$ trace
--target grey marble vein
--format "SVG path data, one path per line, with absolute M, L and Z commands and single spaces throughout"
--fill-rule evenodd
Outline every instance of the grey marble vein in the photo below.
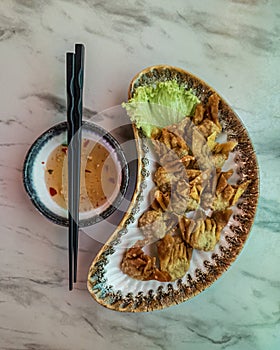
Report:
M 280 177 L 279 108 L 280 5 L 278 0 L 215 0 L 207 1 L 185 0 L 164 1 L 126 0 L 116 2 L 109 0 L 58 0 L 54 1 L 32 0 L 0 1 L 0 73 L 1 95 L 0 122 L 0 262 L 0 350 L 86 350 L 90 349 L 111 350 L 142 349 L 161 350 L 218 350 L 277 350 L 280 345 L 279 244 Z M 86 46 L 86 69 L 84 99 L 84 119 L 112 122 L 115 116 L 97 113 L 126 101 L 129 83 L 133 76 L 143 68 L 160 63 L 178 66 L 195 74 L 208 82 L 231 104 L 242 120 L 252 139 L 258 159 L 261 179 L 259 205 L 253 228 L 241 254 L 227 272 L 207 290 L 185 303 L 157 312 L 138 314 L 117 313 L 104 308 L 92 299 L 86 289 L 88 268 L 102 245 L 81 231 L 78 282 L 74 291 L 68 293 L 67 246 L 67 230 L 50 223 L 35 210 L 24 191 L 21 176 L 23 160 L 29 147 L 39 134 L 56 123 L 66 119 L 65 98 L 65 52 L 73 49 L 74 42 L 84 42 Z M 124 128 L 119 136 L 127 135 Z
M 28 334 L 32 335 L 33 334 L 37 334 L 36 332 L 28 331 L 24 331 L 16 329 L 9 328 L 3 327 L 0 326 L 0 329 L 6 331 L 10 332 L 14 333 L 12 332 L 23 334 Z
M 67 251 L 67 246 L 62 245 L 52 242 L 48 237 L 40 235 L 40 234 L 30 230 L 29 228 L 21 226 L 19 226 L 15 229 L 15 233 L 16 233 L 21 236 L 21 235 L 29 239 L 34 240 L 34 239 L 39 241 L 42 243 L 40 244 L 45 244 L 54 248 L 59 249 L 57 250 Z M 7 229 L 11 231 L 13 229 L 10 227 L 6 226 Z
M 192 28 L 196 31 L 200 32 L 207 37 L 212 36 L 220 36 L 224 41 L 231 40 L 239 41 L 243 44 L 258 50 L 265 54 L 268 52 L 279 56 L 280 52 L 280 47 L 279 43 L 280 35 L 280 25 L 275 21 L 274 27 L 270 30 L 265 29 L 255 25 L 250 25 L 245 22 L 237 22 L 233 19 L 231 26 L 227 26 L 225 20 L 217 21 L 217 15 L 213 15 L 209 19 L 209 14 L 204 11 L 191 10 L 184 13 L 177 12 L 179 20 Z M 212 49 L 213 49 L 209 43 L 205 43 Z M 275 14 L 271 13 L 272 17 Z
M 23 21 L 17 21 L 13 18 L 11 18 L 2 14 L 0 14 L 0 42 L 10 39 L 15 36 L 23 37 L 27 35 L 28 35 L 28 25 Z
M 82 319 L 93 329 L 96 334 L 102 338 L 104 338 L 104 337 L 100 331 L 98 330 L 96 325 L 90 321 L 84 316 L 82 316 Z
M 25 32 L 25 29 L 17 27 L 0 27 L 0 41 L 4 41 L 11 38 L 13 36 L 19 33 L 20 34 Z
M 7 126 L 9 126 L 13 124 L 15 124 L 19 125 L 19 126 L 31 131 L 32 131 L 32 129 L 26 125 L 25 126 L 24 122 L 19 120 L 15 117 L 8 117 L 8 119 L 4 120 L 0 119 L 0 125 L 3 124 Z
M 0 147 L 13 147 L 17 146 L 15 147 L 19 147 L 23 146 L 28 145 L 27 143 L 17 142 L 8 142 L 6 143 L 0 143 Z
M 34 97 L 37 98 L 45 104 L 47 109 L 53 110 L 61 114 L 66 115 L 66 100 L 58 96 L 48 93 L 32 93 L 34 94 L 25 95 L 21 97 L 23 100 Z M 97 111 L 92 110 L 88 108 L 84 108 L 83 112 L 83 116 L 85 119 L 89 119 L 96 115 Z
M 48 5 L 50 5 L 52 2 L 50 0 L 46 1 L 40 0 L 13 0 L 14 4 L 15 2 L 15 6 L 17 9 L 19 8 L 27 10 L 38 11 L 42 10 L 42 7 L 47 4 Z
M 62 350 L 62 348 L 53 347 L 51 348 L 47 346 L 45 346 L 39 343 L 24 343 L 22 348 L 16 350 Z M 8 347 L 4 347 L 3 350 L 15 350 L 15 348 Z
M 268 0 L 230 0 L 231 2 L 244 5 L 249 6 L 255 6 L 261 4 L 267 4 L 268 2 Z
M 274 288 L 280 289 L 280 280 L 272 280 L 268 278 L 261 276 L 256 275 L 251 273 L 247 271 L 241 271 L 241 272 L 244 276 L 259 280 L 260 281 L 267 283 Z
M 44 299 L 45 295 L 42 293 L 36 290 L 31 288 L 28 284 L 24 283 L 18 283 L 12 280 L 6 279 L 6 280 L 1 278 L 0 285 L 0 289 L 1 295 L 5 295 L 11 297 L 15 300 L 15 302 L 23 306 L 29 306 L 34 303 L 43 299 Z
M 120 7 L 118 3 L 109 2 L 93 1 L 86 1 L 86 3 L 96 11 L 107 14 L 111 15 L 117 19 L 119 23 L 126 27 L 131 27 L 131 24 L 135 28 L 146 26 L 150 26 L 151 22 L 148 17 L 148 13 L 145 8 L 140 2 L 138 6 L 128 4 L 125 6 Z

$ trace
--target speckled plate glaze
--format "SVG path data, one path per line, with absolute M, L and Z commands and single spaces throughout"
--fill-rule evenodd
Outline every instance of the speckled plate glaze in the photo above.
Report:
M 116 230 L 93 261 L 88 274 L 88 289 L 95 300 L 105 307 L 119 311 L 133 312 L 150 311 L 165 308 L 185 301 L 198 294 L 208 287 L 224 273 L 236 258 L 242 249 L 251 229 L 256 211 L 259 189 L 259 181 L 257 161 L 253 147 L 247 132 L 239 118 L 222 97 L 219 107 L 219 117 L 228 140 L 235 140 L 239 142 L 232 154 L 229 161 L 233 163 L 239 183 L 251 179 L 250 185 L 233 209 L 233 214 L 221 234 L 221 238 L 213 252 L 205 252 L 194 250 L 189 270 L 183 278 L 173 282 L 145 281 L 134 280 L 121 272 L 120 266 L 125 250 L 143 237 L 137 226 L 138 219 L 146 208 L 149 189 L 153 186 L 151 177 L 152 165 L 149 161 L 149 155 L 151 150 L 139 131 L 134 127 L 135 136 L 138 152 L 138 176 L 136 189 L 130 207 Z M 156 81 L 164 81 L 174 79 L 195 93 L 203 103 L 206 103 L 209 97 L 215 90 L 195 76 L 179 68 L 168 66 L 153 66 L 142 71 L 133 78 L 129 88 L 129 99 L 138 86 L 152 84 Z

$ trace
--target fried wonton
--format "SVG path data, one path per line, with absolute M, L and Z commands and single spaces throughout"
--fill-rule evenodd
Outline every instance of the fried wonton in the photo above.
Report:
M 221 132 L 222 128 L 219 121 L 218 114 L 218 106 L 220 100 L 216 92 L 209 97 L 206 107 L 200 104 L 196 107 L 195 114 L 192 119 L 193 123 L 197 126 L 200 132 L 206 139 L 212 134 L 216 132 L 217 136 Z
M 153 139 L 154 148 L 159 157 L 171 150 L 176 153 L 177 157 L 181 158 L 189 154 L 189 148 L 183 138 L 167 129 L 168 128 L 163 128 L 159 136 L 155 139 Z
M 228 142 L 220 144 L 216 144 L 213 149 L 212 151 L 213 153 L 213 163 L 216 168 L 222 168 L 225 162 L 228 158 L 230 152 L 233 151 L 233 150 L 237 144 L 237 142 L 235 141 L 228 141 Z
M 195 249 L 207 251 L 211 251 L 214 250 L 216 244 L 219 240 L 221 231 L 228 221 L 232 213 L 233 212 L 229 209 L 221 212 L 214 212 L 211 218 L 209 217 L 204 218 L 203 216 L 196 219 L 189 219 L 183 216 L 179 222 L 180 231 L 185 242 Z
M 194 128 L 194 130 L 192 134 L 192 151 L 195 158 L 197 162 L 199 169 L 204 170 L 211 169 L 209 168 L 214 167 L 213 150 L 209 147 L 209 143 L 212 148 L 213 146 L 210 142 L 216 142 L 212 140 L 210 141 L 208 137 L 207 140 L 198 128 Z M 216 131 L 212 134 L 216 135 Z
M 166 211 L 168 208 L 170 200 L 170 193 L 168 192 L 163 193 L 163 192 L 156 188 L 150 194 L 152 200 L 151 201 L 151 208 L 155 210 L 159 210 Z
M 187 271 L 189 267 L 190 262 L 192 253 L 192 249 L 186 246 L 179 234 L 174 236 L 167 234 L 164 238 L 160 240 L 157 246 L 158 248 L 158 254 L 160 267 L 160 271 L 164 272 L 170 275 L 172 281 L 183 277 Z
M 149 210 L 145 212 L 144 212 L 138 221 L 138 225 L 141 229 L 145 236 L 145 237 L 150 238 L 161 238 L 165 235 L 167 228 L 167 227 L 164 220 L 163 212 L 160 210 Z
M 178 215 L 182 215 L 183 214 L 187 211 L 197 209 L 198 205 L 199 204 L 197 200 L 193 199 L 191 191 L 191 188 L 186 181 L 180 179 L 174 188 L 175 189 L 171 192 L 170 199 L 170 210 L 171 210 Z
M 159 167 L 154 174 L 154 175 L 153 179 L 158 188 L 163 192 L 170 192 L 171 190 L 172 184 L 175 183 L 177 178 L 176 175 L 171 172 L 167 171 L 164 167 Z
M 153 242 L 163 237 L 166 233 L 174 228 L 178 223 L 178 216 L 171 211 L 162 212 L 161 208 L 157 208 L 157 210 L 149 210 L 145 212 L 141 216 L 138 221 L 138 225 L 143 233 L 148 242 Z
M 211 206 L 212 210 L 223 210 L 236 204 L 238 200 L 245 191 L 251 181 L 247 181 L 239 185 L 231 185 L 227 182 L 228 178 L 232 175 L 232 170 L 226 172 L 220 172 L 218 175 L 215 197 Z
M 152 257 L 144 253 L 141 247 L 137 246 L 131 248 L 127 250 L 124 256 L 121 264 L 121 268 L 123 272 L 133 278 L 141 280 L 149 280 L 154 279 L 160 281 L 166 282 L 171 280 L 170 276 L 167 272 L 159 270 L 156 266 L 156 257 Z
M 167 129 L 185 140 L 188 146 L 189 146 L 188 142 L 187 141 L 187 133 L 190 128 L 191 128 L 192 122 L 191 118 L 189 117 L 184 117 L 186 118 L 182 119 L 179 123 L 168 126 Z M 196 109 L 198 106 L 197 104 L 197 106 Z

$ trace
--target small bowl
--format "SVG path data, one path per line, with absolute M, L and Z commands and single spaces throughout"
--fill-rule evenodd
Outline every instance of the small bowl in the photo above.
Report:
M 68 211 L 56 203 L 51 196 L 47 187 L 45 179 L 46 166 L 47 160 L 52 151 L 58 146 L 67 143 L 67 122 L 62 122 L 52 127 L 37 138 L 29 150 L 24 161 L 23 174 L 23 180 L 26 191 L 35 207 L 47 218 L 58 225 L 68 226 Z M 96 141 L 106 148 L 115 164 L 119 178 L 119 190 L 109 204 L 105 207 L 100 207 L 84 212 L 80 212 L 79 217 L 79 223 L 80 227 L 90 226 L 107 218 L 118 208 L 125 195 L 128 185 L 129 173 L 127 161 L 123 151 L 119 143 L 112 135 L 102 128 L 91 122 L 83 122 L 82 127 L 82 138 L 86 138 L 91 140 Z

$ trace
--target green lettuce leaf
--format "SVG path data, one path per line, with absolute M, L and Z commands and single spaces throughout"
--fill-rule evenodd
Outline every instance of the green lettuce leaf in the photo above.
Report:
M 123 103 L 122 106 L 126 109 L 131 121 L 136 124 L 137 128 L 141 128 L 144 133 L 147 137 L 151 137 L 152 133 L 158 128 L 162 128 L 172 124 L 180 122 L 185 117 L 193 114 L 196 106 L 200 101 L 192 92 L 191 90 L 187 90 L 182 86 L 181 86 L 174 80 L 169 80 L 171 81 L 159 82 L 154 85 L 141 86 L 136 89 L 133 97 L 127 103 Z

